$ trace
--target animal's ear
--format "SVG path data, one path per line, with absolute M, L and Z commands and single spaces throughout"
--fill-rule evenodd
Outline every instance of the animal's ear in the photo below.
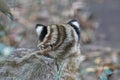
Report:
M 46 28 L 46 26 L 42 24 L 36 24 L 35 28 L 36 30 L 37 35 L 40 36 L 40 35 L 44 28 Z
M 80 28 L 80 24 L 79 23 L 76 19 L 73 19 L 69 21 L 68 24 L 79 29 Z
M 80 25 L 77 20 L 74 19 L 68 22 L 68 24 L 72 26 L 76 32 L 78 36 L 78 37 L 80 41 Z

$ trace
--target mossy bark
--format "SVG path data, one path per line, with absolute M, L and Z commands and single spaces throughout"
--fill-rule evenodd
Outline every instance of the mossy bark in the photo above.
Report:
M 26 54 L 24 54 L 17 52 L 16 54 L 16 52 L 0 62 L 0 80 L 55 80 L 55 78 L 57 74 L 57 68 L 55 60 L 53 59 L 48 58 L 41 55 L 40 54 L 39 58 L 35 56 L 34 55 L 27 59 L 26 57 L 26 60 L 22 61 L 20 60 L 25 56 L 26 56 L 33 53 L 27 52 L 22 51 Z M 60 76 L 61 76 L 59 80 L 79 80 L 77 79 L 78 77 L 78 73 L 80 61 L 80 54 L 75 54 L 75 56 L 73 56 L 67 59 L 62 61 L 63 62 L 58 63 L 59 67 L 63 66 L 64 65 L 63 69 L 60 71 L 62 72 Z

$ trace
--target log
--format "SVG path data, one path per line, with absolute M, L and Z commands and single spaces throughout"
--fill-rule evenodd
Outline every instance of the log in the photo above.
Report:
M 32 49 L 16 49 L 16 51 L 8 57 L 3 59 L 0 63 L 0 80 L 79 80 L 79 74 L 78 74 L 80 62 L 80 54 L 76 53 L 70 57 L 65 60 L 58 62 L 58 63 L 59 70 L 57 70 L 56 62 L 55 60 L 42 55 L 37 55 L 34 53 L 37 53 Z M 35 54 L 35 55 L 31 55 L 33 56 L 27 57 L 31 54 Z

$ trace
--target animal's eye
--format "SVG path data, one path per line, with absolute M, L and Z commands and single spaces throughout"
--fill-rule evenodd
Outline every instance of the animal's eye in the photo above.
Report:
M 47 33 L 47 27 L 46 26 L 41 24 L 37 24 L 35 27 L 37 35 L 39 36 L 39 40 L 42 41 L 43 41 L 43 40 Z

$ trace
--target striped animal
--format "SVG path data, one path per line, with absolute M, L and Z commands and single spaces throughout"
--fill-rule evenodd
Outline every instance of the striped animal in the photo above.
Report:
M 79 73 L 80 63 L 81 61 L 80 56 L 81 58 L 80 51 L 80 26 L 78 22 L 76 21 L 78 20 L 72 20 L 67 23 L 63 24 L 58 24 L 47 26 L 41 24 L 37 24 L 36 26 L 36 30 L 37 34 L 39 37 L 39 41 L 37 46 L 38 48 L 38 50 L 30 54 L 24 56 L 21 60 L 21 62 L 22 62 L 31 58 L 33 57 L 30 57 L 34 55 L 38 58 L 41 59 L 44 55 L 52 58 L 55 63 L 57 67 L 57 70 L 58 72 L 61 71 L 61 67 L 63 69 L 62 71 L 62 75 L 60 79 L 61 80 L 80 80 Z M 39 70 L 34 73 L 39 74 Z M 38 55 L 42 55 L 41 57 Z
M 43 25 L 41 24 L 37 24 L 35 28 L 36 28 L 37 35 L 39 36 L 39 42 L 37 47 L 40 49 L 40 53 L 43 55 L 44 55 L 54 58 L 61 59 L 65 59 L 70 56 L 73 55 L 75 54 L 73 53 L 80 53 L 80 26 L 78 22 L 76 21 L 78 20 L 72 20 L 67 23 L 63 24 L 56 24 L 48 26 Z

